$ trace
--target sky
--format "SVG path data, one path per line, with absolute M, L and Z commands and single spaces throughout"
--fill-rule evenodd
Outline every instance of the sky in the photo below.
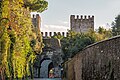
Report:
M 120 13 L 120 0 L 47 0 L 48 2 L 48 9 L 42 13 L 40 13 L 41 18 L 42 22 L 41 29 L 42 32 L 66 32 L 68 28 L 69 30 L 70 28 L 70 15 L 94 15 L 95 19 L 95 26 L 94 26 L 96 30 L 99 26 L 103 26 L 103 27 L 108 29 L 108 27 L 109 29 L 113 20 L 114 22 L 115 17 Z

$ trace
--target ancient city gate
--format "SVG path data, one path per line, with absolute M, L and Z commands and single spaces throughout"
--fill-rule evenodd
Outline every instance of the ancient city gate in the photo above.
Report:
M 47 38 L 46 37 L 43 41 L 45 45 L 45 48 L 44 46 L 42 54 L 38 56 L 37 61 L 37 62 L 34 67 L 34 77 L 45 78 L 56 77 L 57 78 L 61 77 L 61 67 L 62 59 L 61 55 L 62 57 L 62 52 L 60 43 L 58 39 Z

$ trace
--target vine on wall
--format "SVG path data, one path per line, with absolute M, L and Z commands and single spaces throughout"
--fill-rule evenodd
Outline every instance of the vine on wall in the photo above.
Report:
M 34 60 L 36 56 L 36 52 L 40 52 L 42 48 L 42 39 L 40 34 L 39 36 L 34 32 L 34 28 L 31 21 L 30 12 L 34 10 L 34 11 L 36 10 L 37 11 L 37 9 L 29 9 L 31 8 L 27 5 L 25 6 L 24 7 L 25 3 L 24 1 L 26 1 L 29 3 L 31 2 L 26 0 L 4 0 L 0 2 L 0 78 L 3 80 L 5 80 L 6 78 L 10 78 L 8 79 L 13 80 L 13 78 L 25 78 L 28 76 L 32 76 L 32 67 Z M 42 7 L 42 12 L 44 7 L 44 11 L 47 7 L 47 1 L 45 4 L 46 6 L 39 6 Z M 38 1 L 44 2 L 44 0 L 31 0 L 33 1 Z M 37 49 L 36 49 L 33 47 L 37 45 L 38 46 Z M 33 39 L 36 43 L 32 44 Z M 39 9 L 38 11 L 40 11 L 40 8 L 37 8 Z M 32 2 L 31 4 L 33 4 Z

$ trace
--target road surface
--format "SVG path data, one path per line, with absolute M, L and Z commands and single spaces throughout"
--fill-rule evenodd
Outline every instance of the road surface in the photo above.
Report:
M 61 80 L 61 78 L 36 78 L 33 80 Z

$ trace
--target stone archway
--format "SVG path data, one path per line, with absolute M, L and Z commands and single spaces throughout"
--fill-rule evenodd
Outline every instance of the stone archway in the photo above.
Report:
M 40 78 L 48 78 L 49 76 L 49 66 L 52 62 L 52 60 L 44 60 L 43 62 L 42 60 L 40 71 Z

